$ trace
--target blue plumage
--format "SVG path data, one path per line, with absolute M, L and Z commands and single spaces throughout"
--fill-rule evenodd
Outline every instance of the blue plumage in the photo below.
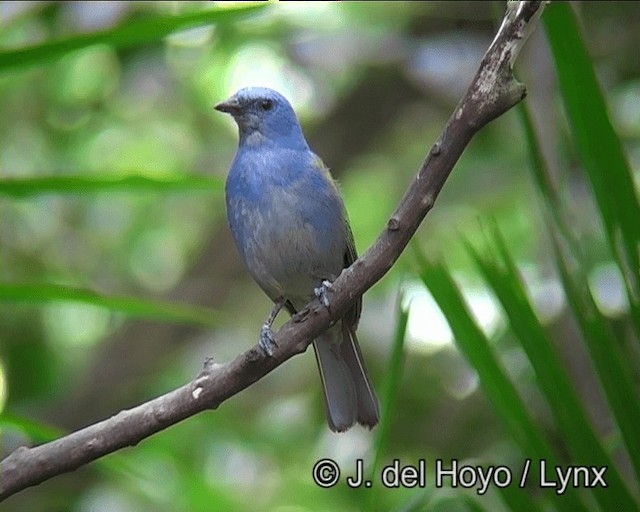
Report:
M 308 146 L 291 105 L 281 94 L 267 88 L 244 88 L 226 101 L 217 105 L 216 109 L 231 114 L 239 126 L 239 146 L 227 178 L 226 189 L 227 216 L 235 242 L 249 272 L 262 289 L 276 304 L 261 331 L 260 343 L 269 355 L 273 347 L 272 323 L 281 308 L 286 307 L 291 314 L 305 306 L 323 286 L 324 281 L 333 281 L 357 256 L 342 200 L 327 168 Z M 342 319 L 313 342 L 324 391 L 329 426 L 335 431 L 345 431 L 357 422 L 372 428 L 378 421 L 377 399 L 368 379 L 355 334 L 361 307 L 361 299 Z

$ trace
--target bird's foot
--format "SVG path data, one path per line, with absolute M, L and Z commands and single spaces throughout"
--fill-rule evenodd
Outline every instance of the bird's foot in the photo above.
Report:
M 266 321 L 261 328 L 259 340 L 259 344 L 260 346 L 268 356 L 273 356 L 273 351 L 274 347 L 277 347 L 277 343 L 275 339 L 274 334 L 269 324 Z
M 327 280 L 323 280 L 320 286 L 314 289 L 314 294 L 325 308 L 329 309 L 330 302 L 329 301 L 328 293 L 332 291 L 331 289 L 332 283 Z

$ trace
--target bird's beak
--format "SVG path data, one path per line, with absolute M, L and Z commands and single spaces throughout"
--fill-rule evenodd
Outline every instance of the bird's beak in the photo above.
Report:
M 214 108 L 219 111 L 233 115 L 240 109 L 240 105 L 237 99 L 233 96 L 226 100 L 215 105 Z

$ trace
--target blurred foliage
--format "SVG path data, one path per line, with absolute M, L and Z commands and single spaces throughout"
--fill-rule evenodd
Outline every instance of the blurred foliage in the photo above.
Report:
M 637 510 L 640 478 L 638 395 L 640 364 L 638 306 L 638 180 L 640 165 L 640 62 L 634 58 L 640 37 L 640 5 L 632 3 L 553 3 L 519 59 L 516 71 L 529 90 L 526 106 L 497 119 L 472 141 L 409 250 L 388 276 L 365 296 L 359 337 L 384 409 L 381 425 L 373 433 L 358 428 L 340 436 L 328 432 L 312 356 L 297 357 L 214 412 L 194 417 L 129 449 L 25 491 L 0 504 L 1 511 L 418 510 Z M 236 145 L 235 126 L 211 107 L 243 85 L 274 86 L 292 100 L 310 142 L 339 179 L 359 250 L 364 251 L 382 228 L 470 80 L 493 35 L 502 4 L 485 2 L 289 3 L 254 6 L 233 2 L 3 2 L 0 6 L 0 401 L 1 457 L 22 444 L 43 442 L 169 390 L 195 376 L 207 354 L 224 361 L 252 345 L 270 306 L 239 263 L 225 225 L 222 184 Z M 527 457 L 560 464 L 608 465 L 608 489 L 575 489 L 560 497 L 551 489 L 490 486 L 488 492 L 434 485 L 435 462 L 510 466 L 516 483 Z M 372 476 L 395 459 L 410 465 L 426 459 L 426 488 L 392 488 L 348 489 L 343 479 L 354 472 L 358 458 Z M 342 482 L 328 490 L 316 486 L 310 475 L 315 461 L 329 456 L 343 468 Z

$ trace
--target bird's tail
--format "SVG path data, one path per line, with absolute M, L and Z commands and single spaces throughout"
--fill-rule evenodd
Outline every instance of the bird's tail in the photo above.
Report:
M 369 428 L 373 427 L 378 423 L 379 417 L 378 402 L 374 391 L 368 378 L 367 373 L 354 330 L 343 321 L 330 329 L 314 341 L 314 347 L 322 384 L 329 427 L 336 432 L 342 432 L 347 430 L 357 422 Z

